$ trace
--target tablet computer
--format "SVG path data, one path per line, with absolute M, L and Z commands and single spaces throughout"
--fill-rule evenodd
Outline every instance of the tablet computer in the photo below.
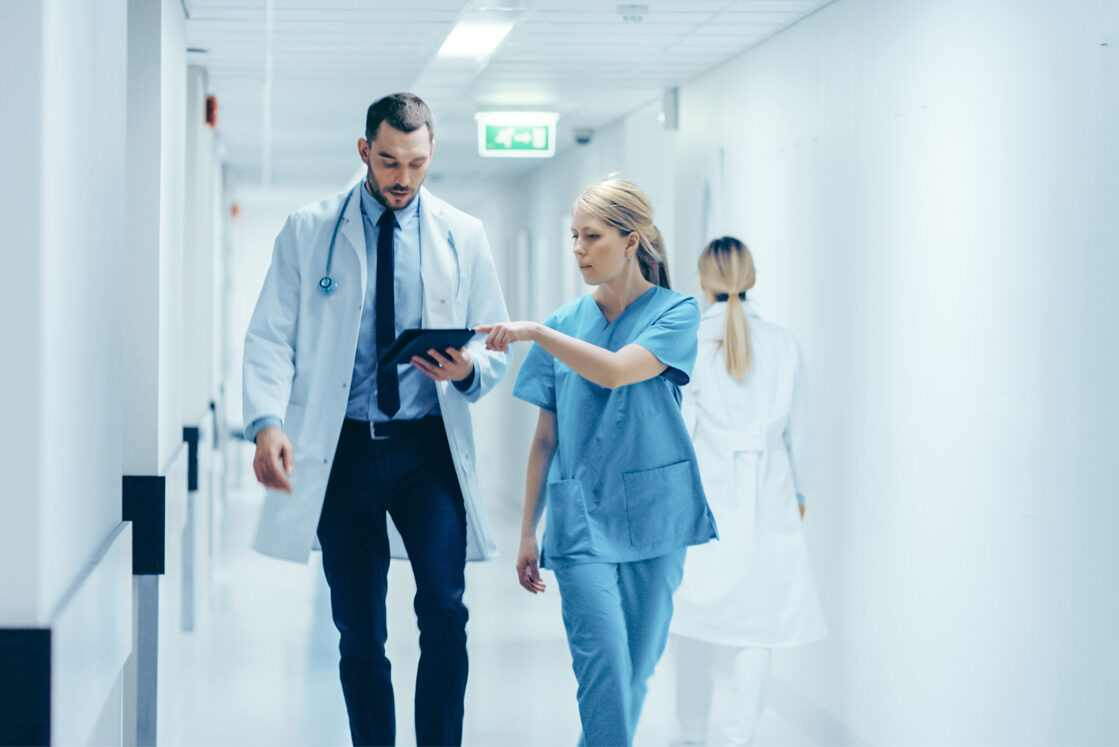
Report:
M 379 359 L 378 366 L 410 364 L 412 356 L 418 356 L 433 364 L 437 362 L 428 355 L 427 351 L 433 349 L 443 354 L 447 348 L 461 349 L 477 334 L 471 329 L 408 329 L 401 333 L 391 346 Z

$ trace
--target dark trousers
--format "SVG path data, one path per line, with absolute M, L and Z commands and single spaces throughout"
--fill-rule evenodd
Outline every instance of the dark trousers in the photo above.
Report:
M 465 626 L 469 615 L 463 602 L 466 549 L 466 526 L 464 503 L 441 420 L 435 418 L 411 432 L 382 440 L 372 440 L 367 423 L 347 420 L 343 425 L 318 528 L 326 578 L 330 588 L 333 618 L 340 633 L 340 675 L 354 745 L 391 745 L 395 743 L 395 709 L 389 662 L 385 655 L 387 574 L 389 561 L 386 515 L 390 516 L 403 538 L 417 586 L 414 604 L 420 632 L 420 653 L 415 694 L 415 726 L 418 745 L 460 745 L 468 667 Z

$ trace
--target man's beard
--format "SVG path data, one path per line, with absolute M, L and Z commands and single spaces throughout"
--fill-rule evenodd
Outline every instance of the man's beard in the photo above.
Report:
M 367 173 L 367 185 L 371 194 L 385 209 L 393 211 L 398 211 L 406 209 L 417 196 L 419 188 L 426 179 L 426 173 L 424 178 L 417 187 L 410 198 L 405 204 L 398 207 L 393 207 L 379 186 L 374 178 L 371 169 Z

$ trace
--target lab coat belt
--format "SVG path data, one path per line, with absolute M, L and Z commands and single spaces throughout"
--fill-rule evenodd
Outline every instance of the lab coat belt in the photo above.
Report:
M 765 424 L 756 424 L 744 429 L 738 429 L 726 431 L 718 436 L 720 442 L 724 443 L 731 452 L 762 452 L 783 446 L 784 420 Z

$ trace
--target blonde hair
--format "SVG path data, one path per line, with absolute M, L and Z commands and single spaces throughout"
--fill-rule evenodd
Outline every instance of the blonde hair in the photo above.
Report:
M 636 254 L 642 274 L 648 281 L 666 288 L 670 288 L 666 251 L 662 235 L 652 220 L 652 206 L 644 192 L 633 182 L 619 178 L 610 177 L 590 187 L 576 200 L 574 204 L 589 214 L 619 230 L 624 236 L 634 232 L 638 235 L 639 243 Z
M 752 255 L 747 247 L 738 239 L 728 236 L 712 240 L 701 253 L 698 263 L 701 280 L 707 290 L 715 295 L 717 300 L 725 300 L 728 304 L 725 315 L 724 335 L 721 342 L 724 347 L 727 371 L 735 380 L 742 381 L 752 366 L 752 349 L 749 327 L 746 320 L 743 307 L 746 292 L 754 287 L 756 279 L 756 271 Z

